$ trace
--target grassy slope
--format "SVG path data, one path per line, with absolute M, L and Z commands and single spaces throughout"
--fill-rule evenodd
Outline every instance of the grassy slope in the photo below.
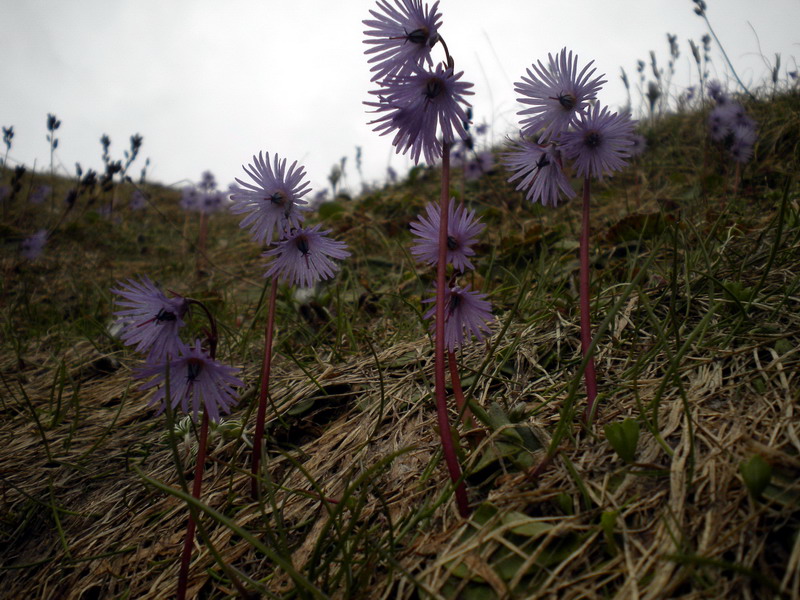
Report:
M 173 592 L 187 513 L 185 503 L 142 478 L 179 486 L 161 418 L 155 418 L 130 378 L 140 359 L 107 334 L 113 304 L 109 288 L 122 278 L 146 273 L 171 290 L 210 302 L 223 327 L 220 357 L 243 367 L 247 387 L 235 416 L 247 425 L 214 438 L 202 500 L 231 522 L 209 517 L 204 525 L 214 549 L 250 588 L 292 597 L 393 598 L 595 597 L 710 598 L 800 594 L 798 486 L 800 443 L 796 429 L 800 210 L 796 175 L 800 124 L 800 97 L 791 95 L 747 107 L 761 125 L 756 157 L 740 179 L 703 137 L 702 115 L 667 116 L 646 131 L 650 148 L 628 171 L 595 187 L 593 206 L 593 311 L 595 327 L 605 325 L 597 346 L 601 409 L 591 431 L 577 424 L 582 405 L 577 305 L 578 202 L 547 210 L 527 204 L 498 171 L 475 182 L 454 181 L 452 192 L 478 209 L 487 225 L 470 282 L 491 294 L 501 334 L 460 354 L 461 374 L 472 398 L 488 411 L 489 425 L 461 437 L 474 518 L 465 523 L 455 515 L 438 449 L 431 389 L 433 352 L 420 315 L 433 273 L 417 269 L 409 257 L 407 224 L 438 191 L 437 173 L 420 169 L 401 184 L 331 206 L 327 223 L 354 251 L 334 283 L 303 302 L 284 289 L 279 298 L 277 352 L 269 426 L 269 479 L 263 503 L 248 500 L 246 471 L 264 323 L 262 259 L 230 214 L 211 217 L 207 257 L 198 265 L 192 243 L 198 223 L 178 213 L 176 192 L 152 188 L 152 205 L 143 216 L 130 214 L 120 189 L 120 222 L 108 223 L 82 198 L 57 229 L 40 261 L 23 263 L 15 251 L 20 238 L 57 221 L 59 213 L 15 202 L 3 224 L 0 487 L 0 589 L 6 597 L 166 597 Z M 201 542 L 194 555 L 189 588 L 208 598 L 236 593 L 230 577 Z M 633 465 L 625 463 L 606 440 L 604 426 L 634 418 L 641 431 Z M 738 467 L 756 454 L 772 466 L 772 478 L 760 501 L 749 496 Z M 536 477 L 529 476 L 550 445 L 559 452 Z M 179 443 L 181 458 L 190 466 L 191 444 Z M 275 568 L 277 557 L 291 560 L 292 568 Z M 319 494 L 340 502 L 321 504 Z

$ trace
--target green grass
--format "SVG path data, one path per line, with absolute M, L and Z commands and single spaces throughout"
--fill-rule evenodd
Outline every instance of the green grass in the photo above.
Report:
M 206 257 L 196 258 L 197 218 L 180 212 L 176 191 L 145 185 L 151 203 L 143 214 L 126 209 L 130 186 L 83 194 L 70 212 L 29 205 L 22 196 L 9 204 L 2 228 L 0 399 L 0 587 L 4 596 L 167 597 L 175 591 L 181 542 L 190 506 L 201 518 L 188 591 L 213 599 L 248 591 L 272 598 L 391 598 L 668 597 L 723 598 L 797 595 L 800 591 L 798 483 L 800 448 L 796 426 L 800 315 L 799 95 L 789 93 L 745 104 L 760 126 L 755 159 L 738 174 L 704 135 L 703 113 L 665 115 L 644 128 L 649 150 L 624 172 L 595 186 L 592 221 L 592 307 L 600 394 L 598 412 L 590 428 L 579 422 L 584 402 L 577 305 L 579 203 L 550 209 L 530 205 L 507 182 L 502 168 L 463 186 L 457 170 L 451 193 L 477 210 L 487 225 L 468 282 L 489 294 L 498 319 L 492 339 L 459 352 L 462 382 L 481 427 L 458 431 L 460 457 L 474 514 L 467 522 L 458 518 L 438 444 L 432 395 L 433 354 L 421 301 L 431 295 L 433 272 L 415 265 L 409 253 L 408 224 L 438 192 L 438 173 L 417 168 L 400 183 L 326 206 L 326 226 L 353 251 L 336 278 L 303 300 L 287 287 L 279 291 L 272 396 L 267 426 L 267 465 L 259 501 L 249 499 L 249 458 L 265 320 L 265 264 L 232 214 L 211 216 Z M 193 435 L 168 436 L 164 417 L 156 418 L 131 376 L 141 359 L 111 333 L 115 282 L 144 273 L 179 294 L 204 300 L 220 322 L 220 358 L 243 368 L 244 390 L 232 424 L 212 432 L 202 498 L 189 498 L 179 482 L 191 471 Z M 23 261 L 16 245 L 39 227 L 51 228 L 51 237 L 39 261 Z M 26 175 L 26 189 L 39 182 L 53 184 L 59 199 L 73 182 Z M 118 220 L 108 221 L 96 211 L 115 192 Z M 191 318 L 189 335 L 201 335 L 202 318 Z M 612 445 L 604 431 L 618 432 Z

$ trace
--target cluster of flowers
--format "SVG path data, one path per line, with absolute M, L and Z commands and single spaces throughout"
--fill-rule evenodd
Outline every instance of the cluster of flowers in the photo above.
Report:
M 120 337 L 125 345 L 135 345 L 135 350 L 147 356 L 145 365 L 134 373 L 137 379 L 151 379 L 142 385 L 143 390 L 159 387 L 150 403 L 159 405 L 159 415 L 166 407 L 166 388 L 169 381 L 170 406 L 191 414 L 196 422 L 201 405 L 212 422 L 219 422 L 220 413 L 227 413 L 239 401 L 234 388 L 244 385 L 236 376 L 239 369 L 218 362 L 212 355 L 216 341 L 212 336 L 209 351 L 203 348 L 200 340 L 195 340 L 193 345 L 183 343 L 178 331 L 185 325 L 184 318 L 195 301 L 178 296 L 169 299 L 146 275 L 139 281 L 120 282 L 112 292 L 122 298 L 116 303 L 123 308 L 115 313 L 122 326 Z
M 475 268 L 469 258 L 476 253 L 472 248 L 485 225 L 476 218 L 474 211 L 466 209 L 463 204 L 456 206 L 455 199 L 451 198 L 448 209 L 446 263 L 454 267 L 454 272 L 445 295 L 445 347 L 452 353 L 473 337 L 481 341 L 491 332 L 489 325 L 494 319 L 486 294 L 471 290 L 469 284 L 462 287 L 455 284 L 455 275 Z M 411 223 L 410 229 L 417 238 L 410 251 L 420 263 L 437 266 L 439 254 L 440 207 L 429 202 L 425 207 L 426 215 L 421 215 L 417 221 Z M 436 296 L 422 301 L 434 305 L 425 313 L 424 318 L 430 319 L 434 318 Z M 432 322 L 431 330 L 435 329 Z
M 472 93 L 469 89 L 473 84 L 460 80 L 464 72 L 455 73 L 454 64 L 440 35 L 441 15 L 437 12 L 438 1 L 430 9 L 418 0 L 395 0 L 394 6 L 387 0 L 378 0 L 378 10 L 370 10 L 374 18 L 363 21 L 368 28 L 365 43 L 371 46 L 365 53 L 374 55 L 369 60 L 373 74 L 371 81 L 377 83 L 379 88 L 369 92 L 378 98 L 378 102 L 364 102 L 381 116 L 370 122 L 381 135 L 393 133 L 396 152 L 404 154 L 409 151 L 416 164 L 422 155 L 432 165 L 442 154 L 444 144 L 450 145 L 458 138 L 467 139 L 465 125 L 470 120 L 467 111 L 469 104 L 463 97 Z M 437 42 L 442 42 L 448 60 L 434 66 L 430 51 Z
M 710 81 L 707 86 L 708 95 L 714 100 L 715 104 L 708 117 L 709 134 L 712 140 L 723 145 L 735 162 L 742 164 L 749 162 L 753 156 L 754 146 L 757 139 L 756 123 L 746 112 L 744 107 L 739 103 L 731 99 L 722 89 L 718 81 Z
M 476 147 L 476 138 L 486 135 L 488 128 L 487 124 L 483 124 L 476 126 L 474 136 L 467 123 L 465 127 L 468 136 L 453 145 L 451 152 L 451 160 L 462 165 L 464 178 L 471 181 L 476 180 L 488 173 L 495 167 L 495 162 L 493 153 L 489 150 L 478 150 Z
M 253 184 L 236 178 L 238 185 L 232 192 L 230 210 L 235 214 L 245 214 L 239 226 L 250 229 L 253 241 L 269 246 L 276 239 L 275 247 L 265 251 L 264 256 L 273 258 L 266 273 L 266 277 L 278 277 L 295 285 L 310 287 L 320 280 L 331 278 L 339 267 L 330 259 L 343 259 L 350 255 L 344 243 L 328 238 L 330 230 L 320 231 L 320 225 L 305 228 L 301 226 L 309 207 L 302 197 L 310 191 L 304 168 L 293 161 L 287 172 L 286 161 L 275 155 L 271 165 L 269 153 L 253 156 L 253 163 L 243 168 L 253 181 Z
M 520 137 L 504 157 L 505 164 L 516 173 L 509 181 L 523 178 L 516 189 L 528 189 L 527 199 L 556 207 L 562 194 L 570 199 L 576 195 L 564 171 L 564 160 L 570 160 L 579 177 L 600 179 L 625 166 L 633 143 L 633 131 L 635 123 L 628 114 L 613 113 L 596 101 L 596 95 L 606 81 L 599 76 L 592 79 L 596 69 L 590 69 L 593 61 L 578 71 L 578 57 L 564 49 L 555 57 L 550 55 L 547 67 L 539 60 L 515 86 L 515 91 L 522 95 L 517 100 L 528 107 L 518 113 L 522 116 Z
M 223 209 L 226 204 L 226 195 L 224 192 L 217 190 L 217 184 L 213 174 L 209 171 L 205 171 L 201 177 L 201 181 L 197 186 L 189 185 L 182 188 L 180 204 L 181 208 L 188 212 L 201 212 L 206 214 L 210 214 Z

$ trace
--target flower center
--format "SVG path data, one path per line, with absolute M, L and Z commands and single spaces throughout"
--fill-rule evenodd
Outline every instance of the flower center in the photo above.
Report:
M 154 319 L 158 322 L 168 321 L 173 323 L 177 318 L 174 312 L 166 310 L 165 308 L 161 308 Z
M 448 234 L 446 242 L 447 246 L 447 247 L 450 251 L 454 251 L 458 249 L 459 248 L 459 244 L 457 240 L 452 236 Z
M 558 97 L 559 104 L 567 110 L 572 110 L 575 106 L 577 101 L 574 95 L 567 93 L 561 93 Z
M 550 165 L 550 161 L 546 153 L 543 153 L 536 163 L 536 167 L 541 170 L 543 168 Z
M 460 305 L 462 301 L 462 297 L 457 293 L 451 293 L 448 304 L 448 313 L 451 314 L 455 312 L 455 311 Z
M 310 249 L 307 237 L 304 235 L 302 235 L 297 238 L 295 242 L 298 250 L 305 256 L 310 252 Z
M 280 206 L 284 206 L 285 199 L 282 193 L 278 191 L 269 196 L 268 199 L 271 203 Z
M 415 30 L 410 33 L 406 33 L 406 40 L 412 43 L 421 45 L 426 43 L 429 36 L 429 32 L 427 28 L 423 27 Z
M 443 81 L 438 78 L 432 78 L 427 81 L 425 91 L 425 95 L 427 99 L 431 100 L 435 98 L 444 91 L 445 87 Z
M 601 141 L 601 137 L 598 132 L 594 131 L 589 131 L 585 136 L 585 145 L 589 148 L 594 149 L 600 146 Z
M 202 370 L 204 364 L 202 360 L 197 358 L 189 358 L 187 361 L 187 381 L 193 382 L 197 379 Z

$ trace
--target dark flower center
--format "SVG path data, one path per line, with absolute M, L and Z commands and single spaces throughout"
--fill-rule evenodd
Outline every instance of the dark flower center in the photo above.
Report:
M 601 137 L 597 131 L 591 131 L 585 135 L 585 145 L 589 148 L 594 149 L 600 146 L 601 142 Z
M 280 192 L 275 192 L 268 198 L 270 202 L 278 206 L 283 206 L 285 200 L 283 194 Z
M 558 96 L 558 100 L 561 106 L 568 110 L 572 110 L 576 104 L 576 100 L 575 96 L 569 93 L 563 93 Z
M 551 164 L 549 159 L 546 153 L 543 153 L 536 163 L 536 168 L 541 169 Z
M 438 78 L 430 78 L 426 84 L 425 95 L 427 99 L 431 100 L 435 98 L 445 90 L 444 82 Z
M 169 311 L 162 307 L 157 314 L 155 318 L 157 322 L 169 321 L 172 322 L 176 321 L 177 318 L 174 312 Z
M 429 36 L 429 32 L 427 28 L 423 27 L 406 34 L 406 40 L 412 43 L 421 45 L 426 43 Z
M 189 358 L 187 361 L 187 380 L 191 382 L 195 381 L 198 377 L 202 370 L 204 364 L 202 360 L 197 358 Z
M 298 250 L 305 256 L 310 252 L 310 249 L 307 237 L 302 235 L 297 238 L 295 242 Z
M 450 298 L 448 304 L 448 312 L 451 314 L 459 307 L 462 301 L 462 297 L 456 293 L 451 293 Z
M 448 235 L 446 243 L 449 250 L 454 251 L 459 248 L 459 244 L 457 240 L 452 236 Z

